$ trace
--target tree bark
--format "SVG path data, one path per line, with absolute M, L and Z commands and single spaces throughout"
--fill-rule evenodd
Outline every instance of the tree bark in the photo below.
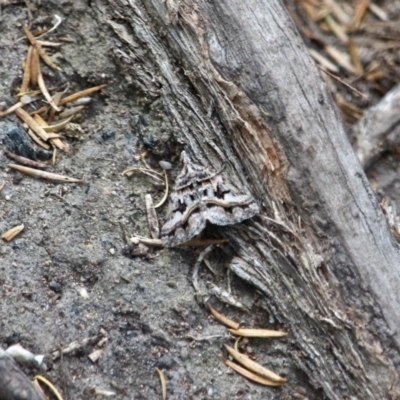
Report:
M 337 110 L 327 89 L 283 5 L 278 0 L 223 0 L 216 2 L 201 0 L 130 0 L 121 0 L 110 3 L 98 1 L 95 7 L 98 18 L 112 29 L 124 45 L 124 51 L 114 53 L 123 63 L 129 61 L 131 75 L 147 96 L 161 99 L 190 151 L 200 162 L 211 165 L 217 170 L 225 164 L 225 172 L 250 190 L 263 206 L 261 215 L 246 223 L 220 230 L 234 243 L 236 255 L 231 267 L 239 276 L 256 286 L 265 297 L 270 313 L 291 333 L 290 351 L 287 356 L 289 386 L 303 383 L 306 375 L 310 390 L 307 398 L 350 399 L 389 399 L 398 396 L 396 368 L 399 364 L 400 324 L 400 258 L 397 244 L 392 237 L 384 216 L 348 140 Z

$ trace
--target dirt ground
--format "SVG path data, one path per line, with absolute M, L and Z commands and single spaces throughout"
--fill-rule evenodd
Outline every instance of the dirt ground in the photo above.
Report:
M 53 25 L 56 13 L 63 22 L 46 40 L 63 41 L 63 46 L 52 51 L 52 58 L 64 71 L 56 73 L 43 65 L 43 75 L 48 86 L 60 86 L 70 93 L 103 83 L 109 86 L 92 96 L 93 100 L 78 120 L 85 133 L 78 139 L 68 138 L 72 150 L 68 153 L 58 152 L 58 162 L 49 169 L 53 172 L 83 179 L 83 183 L 52 183 L 23 175 L 8 168 L 9 159 L 0 151 L 0 184 L 6 182 L 0 197 L 0 233 L 20 224 L 25 226 L 23 233 L 9 243 L 0 241 L 0 293 L 1 299 L 0 348 L 18 343 L 36 354 L 45 354 L 45 368 L 22 366 L 29 378 L 39 373 L 51 380 L 66 399 L 116 398 L 122 400 L 161 399 L 161 387 L 155 368 L 162 369 L 166 375 L 168 399 L 280 399 L 305 398 L 308 387 L 300 381 L 278 388 L 267 388 L 251 383 L 228 369 L 221 360 L 224 345 L 233 343 L 223 327 L 196 301 L 191 277 L 194 265 L 201 250 L 150 248 L 145 256 L 128 257 L 126 253 L 127 241 L 132 235 L 150 236 L 145 209 L 145 194 L 150 193 L 156 202 L 163 197 L 164 188 L 152 178 L 139 173 L 129 178 L 121 175 L 127 167 L 143 165 L 133 157 L 144 149 L 150 150 L 146 162 L 160 172 L 159 161 L 164 160 L 174 164 L 169 174 L 172 183 L 180 169 L 179 153 L 183 146 L 176 128 L 159 101 L 148 101 L 145 93 L 139 91 L 134 81 L 112 57 L 111 49 L 123 51 L 118 40 L 106 26 L 98 25 L 88 1 L 43 1 L 40 7 L 32 7 L 33 28 Z M 22 77 L 21 62 L 25 59 L 28 45 L 18 20 L 29 21 L 25 2 L 5 2 L 0 11 L 0 101 L 12 105 Z M 252 314 L 224 305 L 210 295 L 210 301 L 219 311 L 250 327 L 281 328 L 253 288 L 226 272 L 230 256 L 216 249 L 210 257 L 213 274 L 202 264 L 199 276 L 202 285 L 211 282 L 226 290 L 230 287 L 234 297 L 252 310 Z M 259 362 L 286 376 L 295 370 L 284 355 L 296 350 L 289 338 L 267 342 L 256 340 L 243 344 L 247 352 L 256 354 Z M 382 194 L 397 198 L 398 156 L 392 154 L 371 170 L 371 177 Z M 0 147 L 5 149 L 7 132 L 21 123 L 13 114 L 0 122 Z M 89 342 L 70 354 L 55 358 L 50 355 L 53 351 L 89 338 Z M 104 350 L 95 363 L 88 356 L 96 349 Z M 165 213 L 165 205 L 158 210 L 161 221 Z M 89 297 L 82 296 L 82 289 L 86 289 Z
M 24 370 L 30 378 L 39 373 L 50 379 L 66 399 L 106 398 L 105 392 L 113 392 L 112 399 L 161 399 L 161 387 L 155 368 L 164 369 L 167 381 L 168 399 L 275 399 L 292 398 L 286 388 L 270 389 L 253 384 L 229 370 L 221 361 L 222 344 L 232 342 L 224 328 L 212 319 L 207 311 L 196 302 L 190 274 L 200 251 L 196 249 L 150 249 L 146 257 L 128 257 L 123 254 L 127 238 L 134 234 L 149 236 L 144 197 L 149 192 L 157 202 L 165 189 L 148 176 L 137 174 L 128 179 L 120 173 L 129 166 L 140 165 L 133 156 L 145 148 L 151 149 L 147 162 L 161 172 L 158 162 L 164 160 L 172 162 L 171 181 L 181 169 L 178 160 L 179 136 L 159 102 L 146 102 L 146 93 L 138 92 L 131 78 L 123 73 L 110 56 L 110 48 L 119 44 L 107 27 L 97 26 L 86 1 L 44 1 L 41 6 L 33 9 L 33 28 L 53 26 L 55 13 L 64 21 L 47 39 L 55 41 L 60 37 L 73 39 L 54 51 L 52 57 L 64 71 L 56 73 L 43 65 L 44 79 L 49 87 L 68 84 L 68 94 L 106 82 L 107 88 L 94 95 L 92 102 L 79 120 L 85 134 L 79 139 L 67 139 L 72 149 L 69 153 L 59 152 L 57 162 L 50 171 L 84 179 L 82 183 L 52 183 L 23 175 L 6 167 L 10 160 L 0 151 L 0 182 L 6 182 L 0 197 L 0 233 L 24 223 L 24 232 L 10 243 L 0 242 L 0 294 L 1 298 L 0 347 L 5 348 L 17 342 L 36 354 L 46 354 L 45 369 L 23 366 Z M 23 1 L 1 7 L 0 22 L 0 100 L 12 104 L 22 76 L 21 62 L 25 59 L 28 46 L 18 20 L 28 21 L 27 8 Z M 232 275 L 229 279 L 233 295 L 252 310 L 252 315 L 226 306 L 211 298 L 216 308 L 232 318 L 255 327 L 277 327 L 254 290 Z M 283 354 L 289 351 L 290 338 L 268 345 L 257 339 L 247 345 L 247 351 L 256 353 L 259 361 L 281 374 L 290 373 Z M 210 258 L 215 275 L 202 266 L 199 277 L 202 283 L 211 281 L 224 289 L 228 288 L 227 264 L 230 258 L 215 250 Z M 73 342 L 96 337 L 76 352 L 53 359 L 49 353 Z M 4 150 L 6 131 L 21 124 L 14 114 L 0 122 L 0 144 Z M 87 356 L 98 347 L 104 350 L 97 362 L 92 362 Z M 161 218 L 165 212 L 165 205 L 158 211 Z M 87 290 L 88 298 L 82 297 L 82 288 Z M 306 388 L 296 387 L 300 393 Z

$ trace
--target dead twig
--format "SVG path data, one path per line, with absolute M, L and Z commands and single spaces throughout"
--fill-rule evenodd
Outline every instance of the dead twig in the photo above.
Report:
M 359 91 L 349 84 L 345 82 L 337 76 L 331 73 L 324 68 L 318 65 L 317 66 L 318 68 L 325 73 L 342 84 L 347 87 L 351 90 L 356 93 L 360 96 L 364 98 L 365 100 L 369 100 L 369 99 L 366 95 Z
M 87 346 L 88 345 L 93 345 L 100 341 L 102 337 L 103 336 L 99 334 L 99 335 L 89 337 L 79 340 L 74 341 L 69 344 L 66 346 L 51 352 L 50 351 L 50 355 L 53 360 L 53 361 L 57 359 L 62 355 L 67 355 L 75 352 Z
M 14 164 L 8 164 L 8 167 L 12 169 L 16 170 L 32 177 L 46 179 L 52 181 L 75 183 L 83 182 L 83 180 L 81 179 L 73 178 L 66 176 L 35 169 Z
M 36 161 L 26 158 L 5 150 L 4 152 L 6 156 L 20 163 L 30 167 L 44 169 L 48 168 L 48 164 L 46 164 Z

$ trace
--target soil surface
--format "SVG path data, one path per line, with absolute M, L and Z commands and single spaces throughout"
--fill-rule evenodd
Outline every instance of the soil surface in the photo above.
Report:
M 179 152 L 182 147 L 175 127 L 159 102 L 148 102 L 146 94 L 137 90 L 135 83 L 112 58 L 110 50 L 121 45 L 108 27 L 98 25 L 87 1 L 44 1 L 40 6 L 32 6 L 32 30 L 53 25 L 56 14 L 63 19 L 60 26 L 42 40 L 62 42 L 62 47 L 48 50 L 63 72 L 53 72 L 43 64 L 42 72 L 48 87 L 58 86 L 66 89 L 68 94 L 103 83 L 109 86 L 92 96 L 93 100 L 77 120 L 85 133 L 78 138 L 68 138 L 70 153 L 58 151 L 56 163 L 49 171 L 83 179 L 83 183 L 53 183 L 24 175 L 7 167 L 10 160 L 0 151 L 0 183 L 6 182 L 0 197 L 0 233 L 23 223 L 25 230 L 12 241 L 0 243 L 0 294 L 1 298 L 0 347 L 4 348 L 17 343 L 36 354 L 45 354 L 45 367 L 23 366 L 25 372 L 31 379 L 36 373 L 45 376 L 59 389 L 65 399 L 108 398 L 107 393 L 118 399 L 161 399 L 161 386 L 155 368 L 162 369 L 166 375 L 168 399 L 278 399 L 293 398 L 293 387 L 267 388 L 252 383 L 228 369 L 222 362 L 223 344 L 234 343 L 225 330 L 196 299 L 191 277 L 193 268 L 201 249 L 178 249 L 150 248 L 142 257 L 126 254 L 127 241 L 133 235 L 150 236 L 145 207 L 145 195 L 150 193 L 156 203 L 163 197 L 164 186 L 150 177 L 137 172 L 129 179 L 121 173 L 129 166 L 144 166 L 134 155 L 149 149 L 146 162 L 160 173 L 159 160 L 171 162 L 174 166 L 168 173 L 172 182 L 180 169 Z M 0 10 L 0 101 L 12 105 L 22 78 L 21 62 L 26 58 L 28 44 L 18 20 L 30 21 L 25 2 L 8 2 Z M 210 296 L 211 303 L 221 312 L 249 327 L 277 328 L 254 289 L 226 272 L 231 257 L 217 248 L 209 256 L 212 273 L 203 263 L 198 276 L 203 288 L 210 281 L 224 290 L 231 289 L 231 295 L 252 310 L 251 314 L 225 305 Z M 283 375 L 290 374 L 283 355 L 290 350 L 290 339 L 266 341 L 259 340 L 244 341 L 242 345 L 248 353 L 256 355 L 257 361 Z M 7 132 L 22 125 L 15 114 L 0 121 L 0 147 L 5 149 Z M 50 356 L 53 351 L 89 338 L 93 338 L 77 350 L 60 358 Z M 96 349 L 104 350 L 94 363 L 88 356 Z M 306 390 L 300 382 L 295 389 L 298 395 Z M 167 204 L 157 210 L 162 221 Z

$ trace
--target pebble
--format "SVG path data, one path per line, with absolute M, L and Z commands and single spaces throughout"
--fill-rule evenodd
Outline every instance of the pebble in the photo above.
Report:
M 59 283 L 55 281 L 51 281 L 49 284 L 49 288 L 55 292 L 56 293 L 61 293 L 62 291 L 62 285 Z
M 170 170 L 172 168 L 172 164 L 166 161 L 159 161 L 159 164 L 162 169 L 166 170 Z
M 84 299 L 88 299 L 89 297 L 88 293 L 86 288 L 83 287 L 79 289 L 79 293 L 82 298 Z

